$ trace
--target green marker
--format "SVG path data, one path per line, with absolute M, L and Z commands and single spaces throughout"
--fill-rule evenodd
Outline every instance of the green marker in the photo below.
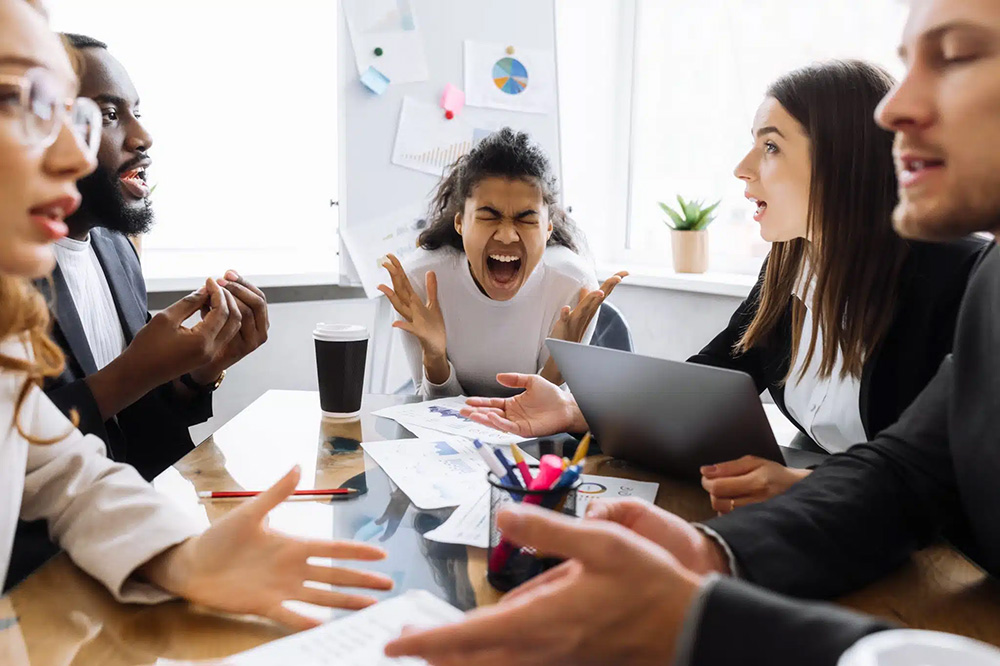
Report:
M 382 56 L 384 52 L 382 48 L 377 46 L 374 50 L 374 54 L 377 56 Z

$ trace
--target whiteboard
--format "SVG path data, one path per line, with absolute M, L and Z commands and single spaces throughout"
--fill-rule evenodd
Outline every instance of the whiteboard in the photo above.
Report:
M 381 95 L 372 94 L 360 82 L 344 10 L 339 12 L 339 102 L 339 224 L 341 228 L 364 224 L 416 203 L 423 212 L 439 179 L 435 176 L 393 164 L 391 159 L 403 96 L 438 105 L 444 86 L 449 83 L 464 90 L 463 48 L 465 39 L 503 43 L 516 48 L 548 49 L 556 57 L 555 0 L 411 0 L 416 24 L 422 33 L 429 74 L 427 82 L 393 84 Z M 558 94 L 556 90 L 556 109 L 550 114 L 525 113 L 467 106 L 460 113 L 466 121 L 490 127 L 508 125 L 516 130 L 525 131 L 546 153 L 557 175 L 561 178 L 561 162 Z M 357 274 L 342 240 L 340 246 L 341 284 L 357 284 Z

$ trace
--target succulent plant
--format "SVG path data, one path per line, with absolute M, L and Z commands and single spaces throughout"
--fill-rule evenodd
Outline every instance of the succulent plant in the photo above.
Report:
M 660 207 L 670 218 L 663 221 L 674 230 L 683 231 L 695 231 L 705 229 L 716 217 L 713 213 L 721 202 L 721 200 L 705 208 L 704 201 L 686 201 L 678 194 L 677 199 L 680 206 L 680 213 L 663 202 L 658 202 Z

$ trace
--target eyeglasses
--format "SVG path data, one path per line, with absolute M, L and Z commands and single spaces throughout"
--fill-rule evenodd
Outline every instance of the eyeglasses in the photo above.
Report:
M 96 157 L 100 141 L 102 118 L 99 106 L 89 98 L 61 99 L 57 91 L 58 87 L 50 73 L 42 68 L 32 68 L 20 76 L 0 74 L 0 113 L 7 107 L 12 109 L 18 123 L 22 141 L 25 145 L 45 149 L 55 142 L 64 124 L 68 123 L 85 151 L 91 159 Z

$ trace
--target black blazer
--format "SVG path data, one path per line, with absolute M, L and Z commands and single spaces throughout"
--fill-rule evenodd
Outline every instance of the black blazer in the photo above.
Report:
M 75 408 L 80 416 L 80 431 L 104 439 L 109 457 L 132 465 L 149 481 L 194 448 L 188 427 L 205 421 L 212 416 L 212 396 L 207 391 L 188 401 L 178 400 L 171 385 L 163 385 L 153 390 L 109 420 L 103 420 L 95 400 L 84 379 L 97 370 L 77 309 L 62 272 L 57 266 L 52 276 L 51 289 L 48 280 L 35 281 L 50 303 L 53 322 L 52 337 L 65 353 L 67 366 L 61 376 L 46 381 L 44 389 L 49 398 L 66 414 Z M 92 229 L 91 236 L 94 251 L 104 271 L 128 344 L 149 320 L 146 289 L 137 253 L 125 236 L 103 229 Z M 11 588 L 57 553 L 58 549 L 48 538 L 45 521 L 21 522 L 17 527 L 5 589 Z
M 706 522 L 732 549 L 744 578 L 776 592 L 800 597 L 823 598 L 841 596 L 884 575 L 947 531 L 964 535 L 963 549 L 991 576 L 1000 576 L 1000 525 L 994 509 L 1000 505 L 1000 323 L 1000 249 L 990 248 L 971 280 L 959 314 L 952 354 L 944 360 L 934 378 L 897 422 L 872 441 L 832 457 L 782 495 Z M 863 635 L 886 625 L 819 605 L 794 603 L 733 581 L 712 589 L 705 600 L 692 654 L 694 664 L 835 664 L 840 653 Z
M 959 305 L 965 292 L 970 272 L 990 245 L 980 237 L 970 237 L 953 242 L 937 244 L 909 241 L 910 249 L 902 269 L 895 314 L 887 334 L 865 362 L 861 380 L 859 405 L 862 424 L 869 439 L 896 421 L 903 412 L 933 377 L 945 355 L 950 352 Z M 763 269 L 760 279 L 732 317 L 727 327 L 696 355 L 690 358 L 690 362 L 743 371 L 753 378 L 759 391 L 769 390 L 776 405 L 802 431 L 802 426 L 788 413 L 784 398 L 784 382 L 791 360 L 792 310 L 790 303 L 779 325 L 767 343 L 736 357 L 731 351 L 756 314 L 764 275 Z

